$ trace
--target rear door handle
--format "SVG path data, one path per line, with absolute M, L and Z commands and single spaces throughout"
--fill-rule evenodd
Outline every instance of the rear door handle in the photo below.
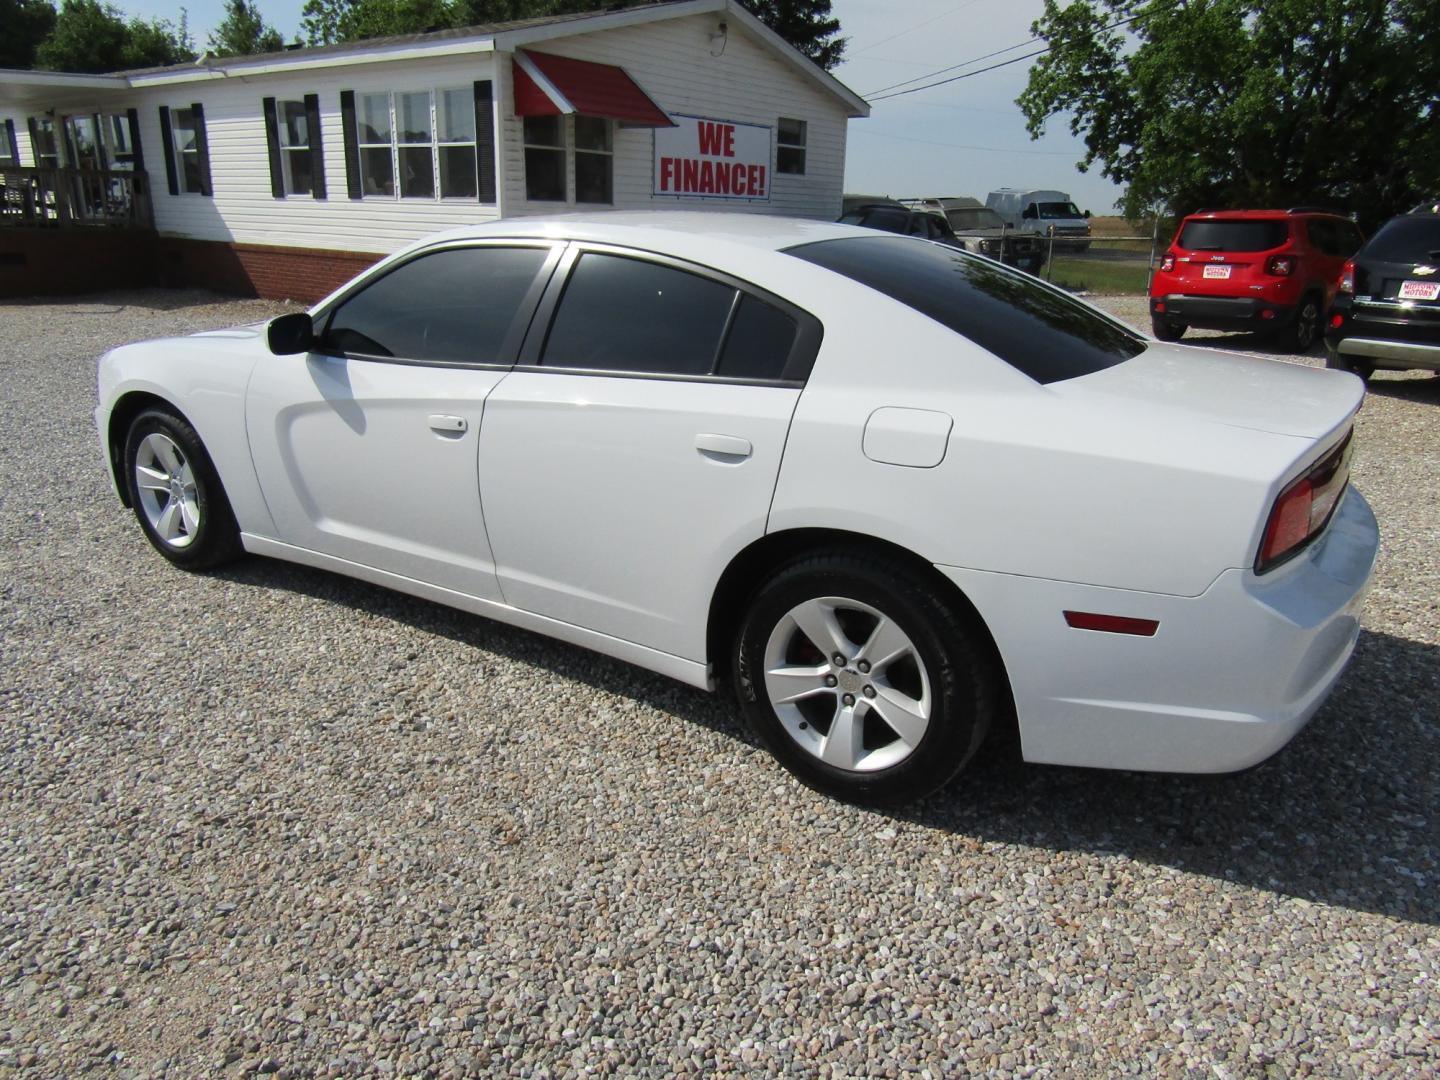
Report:
M 695 435 L 694 446 L 703 454 L 730 461 L 747 458 L 753 453 L 753 447 L 750 441 L 739 437 L 713 433 L 703 433 Z
M 431 414 L 428 418 L 429 427 L 434 431 L 449 434 L 458 434 L 463 433 L 467 430 L 468 424 L 465 418 L 458 416 L 442 414 Z

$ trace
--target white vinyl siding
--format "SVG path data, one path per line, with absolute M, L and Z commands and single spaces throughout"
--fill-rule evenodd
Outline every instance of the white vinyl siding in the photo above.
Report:
M 213 200 L 174 198 L 166 193 L 157 108 L 179 96 L 173 87 L 136 91 L 127 103 L 139 106 L 143 148 L 152 183 L 156 227 L 163 235 L 240 243 L 385 254 L 439 230 L 498 218 L 498 206 L 467 199 L 347 198 L 346 167 L 340 104 L 341 90 L 354 90 L 358 105 L 364 95 L 463 86 L 471 96 L 474 81 L 490 78 L 493 60 L 486 54 L 455 58 L 304 70 L 292 73 L 185 85 L 183 95 L 204 104 L 214 191 Z M 321 144 L 330 197 L 324 200 L 276 200 L 272 193 L 262 98 L 302 100 L 307 92 L 319 95 Z
M 776 127 L 781 116 L 806 121 L 806 175 L 789 175 L 776 172 L 772 137 L 771 196 L 767 203 L 653 196 L 653 134 L 648 128 L 614 127 L 613 206 L 617 209 L 697 209 L 776 214 L 834 220 L 840 213 L 848 119 L 841 102 L 749 34 L 735 19 L 730 21 L 726 47 L 720 56 L 712 56 L 713 16 L 690 17 L 546 41 L 532 46 L 536 51 L 620 66 L 667 112 Z M 555 212 L 556 203 L 526 201 L 521 122 L 513 116 L 513 83 L 509 56 L 501 56 L 496 87 L 503 132 L 500 171 L 506 215 Z

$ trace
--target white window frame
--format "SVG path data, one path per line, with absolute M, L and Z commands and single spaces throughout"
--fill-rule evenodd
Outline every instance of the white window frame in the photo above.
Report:
M 313 154 L 314 133 L 310 129 L 308 113 L 303 96 L 299 98 L 277 98 L 275 103 L 277 148 L 280 158 L 282 181 L 286 198 L 313 198 L 312 185 L 297 186 L 294 181 L 291 154 L 302 153 L 308 156 Z M 305 127 L 306 141 L 302 144 L 292 144 L 287 141 L 289 134 L 287 116 L 288 106 L 297 106 Z
M 356 145 L 359 156 L 363 188 L 365 151 L 389 148 L 391 157 L 391 192 L 387 194 L 362 191 L 362 199 L 390 199 L 394 200 L 472 203 L 477 200 L 479 188 L 478 132 L 473 119 L 471 140 L 442 141 L 440 137 L 439 114 L 441 94 L 458 91 L 468 96 L 473 116 L 473 87 L 446 85 L 441 86 L 379 91 L 356 91 Z M 469 146 L 475 159 L 475 191 L 465 195 L 445 195 L 443 191 L 440 149 Z M 397 101 L 398 96 L 426 94 L 428 98 L 429 142 L 402 142 L 399 127 L 400 112 Z M 401 149 L 426 147 L 430 151 L 432 195 L 405 195 L 401 170 Z M 388 143 L 363 141 L 363 104 L 366 98 L 387 98 L 390 137 Z
M 522 179 L 525 201 L 540 206 L 615 206 L 615 148 L 618 128 L 614 120 L 602 117 L 588 116 L 583 118 L 604 123 L 607 135 L 607 149 L 579 148 L 576 136 L 576 121 L 581 118 L 574 114 L 560 116 L 560 141 L 555 144 L 531 143 L 526 136 L 524 118 L 520 119 L 520 140 L 522 148 Z M 564 190 L 564 199 L 538 199 L 530 196 L 528 172 L 523 168 L 525 152 L 532 149 L 560 153 L 564 156 L 562 167 Z M 606 202 L 583 202 L 579 201 L 577 163 L 578 158 L 582 154 L 607 159 L 610 177 L 610 200 Z
M 777 148 L 775 170 L 775 176 L 806 176 L 808 163 L 807 143 L 808 139 L 808 121 L 794 117 L 779 117 L 776 126 L 776 142 Z M 780 157 L 783 150 L 799 151 L 800 169 L 797 171 L 782 170 L 779 166 Z M 799 124 L 799 143 L 783 141 L 782 130 L 785 123 Z
M 179 195 L 195 194 L 204 195 L 203 171 L 200 166 L 200 154 L 198 142 L 198 125 L 196 125 L 193 111 L 190 105 L 171 107 L 169 114 L 171 130 L 170 134 Z M 195 136 L 192 147 L 187 150 L 182 144 L 181 133 L 183 129 L 180 118 L 182 113 L 189 117 L 189 129 Z M 190 177 L 185 167 L 187 154 L 192 155 L 195 163 L 198 186 L 192 188 L 189 183 Z
M 53 118 L 46 116 L 32 117 L 36 133 L 46 132 L 49 136 L 49 142 L 52 152 L 42 154 L 40 146 L 32 140 L 31 154 L 37 168 L 61 168 L 65 163 L 61 148 L 60 127 Z

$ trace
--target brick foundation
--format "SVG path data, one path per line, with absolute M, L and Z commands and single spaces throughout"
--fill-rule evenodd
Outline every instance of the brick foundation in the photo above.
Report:
M 376 254 L 204 241 L 162 237 L 157 241 L 159 282 L 166 287 L 198 287 L 228 293 L 274 299 L 287 299 L 307 303 L 315 302 L 384 257 Z
M 142 287 L 158 284 L 155 262 L 156 235 L 151 231 L 116 228 L 61 229 L 57 228 L 6 228 L 0 229 L 0 297 L 11 298 L 85 294 L 121 287 Z

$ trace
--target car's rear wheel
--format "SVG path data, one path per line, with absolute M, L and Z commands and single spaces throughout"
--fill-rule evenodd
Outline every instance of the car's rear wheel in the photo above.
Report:
M 804 556 L 777 570 L 756 592 L 737 634 L 733 667 L 735 688 L 752 730 L 777 759 L 809 786 L 852 802 L 883 804 L 916 799 L 942 786 L 971 758 L 988 729 L 997 709 L 998 677 L 987 644 L 967 618 L 938 596 L 933 585 L 902 564 L 839 551 Z
M 1315 295 L 1308 295 L 1302 299 L 1293 321 L 1281 333 L 1281 344 L 1290 351 L 1300 354 L 1308 352 L 1319 334 L 1320 318 L 1320 301 Z
M 1368 383 L 1375 370 L 1373 365 L 1363 361 L 1350 359 L 1327 346 L 1326 367 L 1335 370 L 1346 371 L 1358 375 L 1364 382 Z
M 127 435 L 123 460 L 131 506 L 148 540 L 169 561 L 188 570 L 214 567 L 239 555 L 241 548 L 237 524 L 215 469 L 195 429 L 182 418 L 162 409 L 148 409 L 133 419 Z
M 1189 327 L 1185 324 L 1173 323 L 1163 319 L 1152 318 L 1152 334 L 1158 340 L 1164 342 L 1171 342 L 1180 340 Z

